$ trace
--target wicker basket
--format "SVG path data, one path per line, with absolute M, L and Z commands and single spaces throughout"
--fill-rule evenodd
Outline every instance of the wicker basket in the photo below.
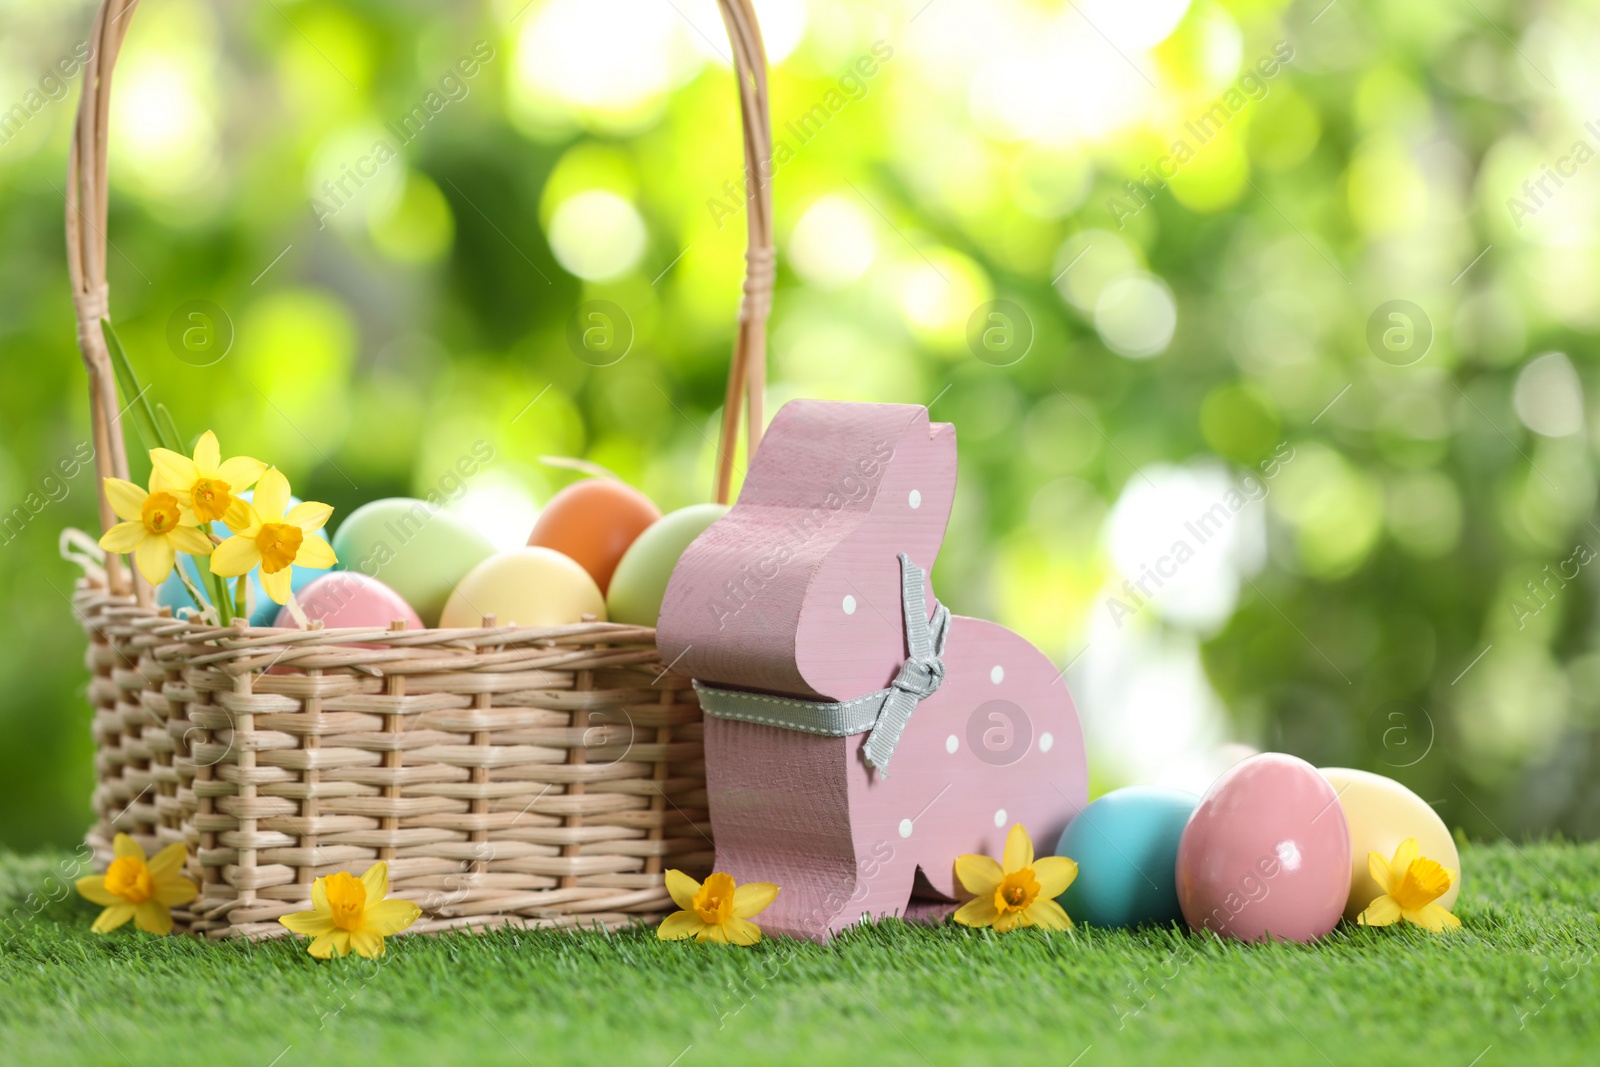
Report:
M 481 629 L 295 630 L 202 625 L 156 608 L 150 587 L 118 557 L 84 552 L 74 605 L 88 635 L 96 758 L 95 825 L 88 839 L 104 863 L 114 834 L 127 832 L 149 851 L 181 841 L 201 894 L 191 907 L 173 912 L 177 927 L 213 937 L 281 935 L 277 917 L 307 908 L 315 877 L 388 860 L 393 895 L 413 900 L 425 911 L 413 931 L 512 924 L 534 926 L 615 925 L 658 917 L 670 904 L 661 873 L 668 868 L 707 871 L 712 860 L 699 707 L 688 680 L 663 669 L 650 628 L 597 623 L 543 629 L 498 627 L 488 618 Z M 106 135 L 112 70 L 138 0 L 105 0 L 97 16 L 70 161 L 66 228 L 80 343 L 88 373 L 98 476 L 128 477 L 126 453 L 116 426 L 120 403 L 99 322 L 108 317 Z M 770 155 L 765 56 L 751 0 L 718 0 L 734 49 L 749 183 L 747 276 L 725 407 L 715 497 L 727 501 L 741 413 L 752 450 L 761 427 L 766 320 L 773 278 L 770 191 L 763 168 Z M 102 495 L 102 528 L 116 520 Z

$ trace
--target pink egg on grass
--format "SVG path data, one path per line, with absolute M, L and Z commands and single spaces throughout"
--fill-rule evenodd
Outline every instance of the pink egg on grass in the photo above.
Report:
M 1249 942 L 1272 938 L 1309 942 L 1330 932 L 1341 918 L 1350 884 L 1350 843 L 1346 819 L 1332 785 L 1308 763 L 1290 755 L 1266 752 L 1238 762 L 1211 786 L 1191 816 L 1180 840 L 1175 869 L 1179 903 L 1190 927 Z
M 295 595 L 308 620 L 321 620 L 324 629 L 357 628 L 389 628 L 394 621 L 404 620 L 410 630 L 423 629 L 420 617 L 404 599 L 382 582 L 358 572 L 334 571 L 317 578 Z M 293 628 L 298 625 L 286 605 L 279 611 L 275 626 Z

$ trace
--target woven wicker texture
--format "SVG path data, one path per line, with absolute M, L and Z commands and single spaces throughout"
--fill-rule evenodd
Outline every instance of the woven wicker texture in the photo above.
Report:
M 313 878 L 341 869 L 359 872 L 380 858 L 390 863 L 392 893 L 424 906 L 418 932 L 459 926 L 613 924 L 661 914 L 670 904 L 660 873 L 671 866 L 703 874 L 712 860 L 699 707 L 686 679 L 661 669 L 650 629 L 598 623 L 543 629 L 297 631 L 199 626 L 156 614 L 86 578 L 74 601 L 89 631 L 102 825 L 90 839 L 103 854 L 114 831 L 132 834 L 149 851 L 179 840 L 190 849 L 189 875 L 202 886 L 199 901 L 174 916 L 188 928 L 216 936 L 282 934 L 277 917 L 307 907 Z
M 173 618 L 155 608 L 152 590 L 122 558 L 75 554 L 86 568 L 73 602 L 86 631 L 96 758 L 95 826 L 88 837 L 105 863 L 114 833 L 128 832 L 149 852 L 182 841 L 202 894 L 190 908 L 173 909 L 177 926 L 213 937 L 282 935 L 277 917 L 307 908 L 315 877 L 388 860 L 392 895 L 413 900 L 425 910 L 413 932 L 498 925 L 610 925 L 656 917 L 671 905 L 661 873 L 672 866 L 703 875 L 711 863 L 700 712 L 688 680 L 662 669 L 651 629 L 592 622 L 563 628 L 395 631 L 224 629 Z M 112 73 L 139 0 L 106 0 L 98 11 L 69 163 L 66 229 L 79 341 L 88 375 L 98 476 L 128 477 L 115 381 L 100 324 L 109 315 L 107 141 Z M 733 49 L 749 183 L 747 275 L 730 371 L 714 496 L 727 502 L 741 416 L 753 452 L 763 420 L 765 332 L 774 274 L 766 58 L 751 0 L 718 0 Z M 101 495 L 102 528 L 116 521 Z

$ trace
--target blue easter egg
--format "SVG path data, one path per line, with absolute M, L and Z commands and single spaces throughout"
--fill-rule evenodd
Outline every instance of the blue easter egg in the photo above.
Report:
M 156 599 L 159 606 L 173 609 L 175 614 L 180 608 L 192 608 L 196 606 L 176 568 L 156 590 Z M 180 554 L 178 558 L 178 564 L 196 585 L 200 585 L 199 571 L 192 557 Z
M 250 626 L 264 627 L 273 626 L 280 608 L 266 593 L 261 583 L 259 568 L 250 571 L 246 605 Z M 157 605 L 174 609 L 197 607 L 175 569 L 156 591 Z M 297 593 L 304 587 L 333 568 L 315 568 L 296 565 L 291 567 L 291 589 Z M 209 593 L 208 587 L 202 584 L 199 569 L 192 557 L 180 553 L 179 564 L 202 593 Z M 220 520 L 210 523 L 211 532 L 220 538 L 227 538 L 231 532 Z M 238 495 L 245 500 L 252 499 L 253 491 L 247 490 Z M 321 530 L 310 535 L 326 540 L 326 534 Z M 289 507 L 302 502 L 291 495 Z M 229 579 L 230 589 L 238 579 Z
M 1131 787 L 1110 792 L 1091 803 L 1066 827 L 1055 852 L 1078 863 L 1078 877 L 1057 900 L 1073 920 L 1109 927 L 1127 927 L 1150 923 L 1163 925 L 1183 920 L 1176 888 L 1175 867 L 1181 833 L 1201 798 L 1185 791 L 1152 787 Z

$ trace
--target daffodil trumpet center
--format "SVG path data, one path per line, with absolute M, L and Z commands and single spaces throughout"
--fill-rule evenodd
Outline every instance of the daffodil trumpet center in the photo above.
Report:
M 1040 886 L 1036 878 L 1032 867 L 1025 867 L 1005 875 L 995 891 L 995 906 L 1001 913 L 1024 910 L 1036 901 L 1040 891 Z
M 276 573 L 292 565 L 298 555 L 304 536 L 303 531 L 297 526 L 287 523 L 264 523 L 256 537 L 256 545 L 262 559 L 262 571 L 268 574 Z
M 1412 861 L 1399 881 L 1393 888 L 1391 895 L 1404 911 L 1419 911 L 1447 892 L 1452 881 L 1449 872 L 1434 860 L 1422 857 Z
M 354 932 L 361 928 L 367 901 L 366 887 L 360 880 L 345 872 L 338 872 L 328 877 L 324 886 L 332 919 L 336 927 L 342 930 Z
M 731 876 L 720 872 L 710 876 L 696 895 L 693 902 L 695 911 L 701 920 L 708 924 L 723 924 L 732 916 L 734 895 L 736 886 Z
M 107 891 L 135 905 L 147 902 L 154 894 L 154 882 L 146 863 L 135 856 L 122 856 L 113 860 L 106 873 L 104 883 Z
M 194 483 L 191 492 L 192 508 L 197 518 L 204 523 L 222 519 L 233 501 L 230 484 L 219 479 L 209 478 L 201 478 Z
M 142 524 L 150 535 L 159 536 L 167 535 L 179 526 L 181 516 L 179 502 L 173 494 L 165 491 L 150 492 L 142 504 L 141 513 Z

